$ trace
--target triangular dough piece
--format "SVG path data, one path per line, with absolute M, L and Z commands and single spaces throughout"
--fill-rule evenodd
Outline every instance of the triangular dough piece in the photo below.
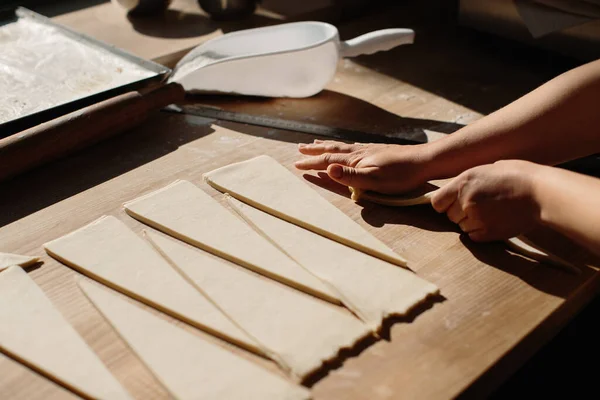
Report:
M 24 256 L 22 255 L 6 253 L 0 253 L 0 271 L 1 271 L 11 266 L 27 267 L 39 262 L 39 257 Z
M 144 223 L 183 241 L 286 284 L 338 304 L 340 299 L 320 280 L 279 251 L 276 247 L 249 227 L 236 215 L 224 207 L 209 195 L 193 184 L 187 181 L 178 180 L 161 189 L 124 204 L 128 214 Z
M 101 399 L 132 399 L 75 330 L 64 318 L 42 291 L 21 267 L 13 266 L 0 273 L 0 349 L 16 359 L 48 376 L 78 394 Z
M 81 400 L 81 397 L 70 391 L 55 381 L 49 379 L 45 376 L 35 372 L 30 368 L 19 362 L 0 352 L 0 370 L 3 372 L 0 375 L 0 393 L 3 399 L 25 399 L 60 400 Z
M 240 200 L 273 215 L 364 252 L 401 266 L 406 266 L 406 260 L 392 250 L 294 175 L 283 166 L 270 157 L 264 155 L 246 161 L 232 164 L 204 174 L 204 178 L 211 186 Z
M 410 271 L 356 250 L 297 226 L 252 207 L 229 196 L 230 205 L 251 225 L 268 237 L 292 258 L 338 290 L 344 303 L 374 329 L 380 328 L 383 318 L 393 315 L 402 315 L 429 296 L 439 291 L 436 286 L 420 278 Z
M 358 319 L 339 307 L 294 290 L 211 256 L 199 250 L 192 248 L 172 239 L 148 232 L 148 236 L 150 240 L 173 265 L 177 268 L 198 288 L 204 292 L 241 327 L 271 352 L 271 356 L 295 375 L 302 378 L 321 367 L 324 361 L 332 359 L 337 356 L 340 349 L 353 346 L 358 340 L 371 334 L 370 329 Z
M 130 230 L 124 223 L 111 216 L 104 216 L 88 225 L 65 236 L 45 244 L 44 247 L 49 255 L 90 277 L 149 305 L 221 338 L 261 354 L 255 342 L 236 326 L 208 299 L 191 285 L 176 271 L 143 239 Z
M 86 295 L 150 370 L 175 398 L 185 400 L 241 399 L 274 400 L 284 399 L 293 400 L 307 399 L 311 396 L 307 390 L 283 379 L 236 355 L 159 318 L 127 301 L 89 282 L 81 281 L 78 283 Z

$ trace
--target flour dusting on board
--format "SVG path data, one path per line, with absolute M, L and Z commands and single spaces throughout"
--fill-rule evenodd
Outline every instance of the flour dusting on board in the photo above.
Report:
M 107 51 L 78 41 L 67 36 L 58 29 L 23 17 L 16 22 L 0 27 L 0 123 L 18 118 L 103 91 L 115 88 L 153 75 L 154 73 Z

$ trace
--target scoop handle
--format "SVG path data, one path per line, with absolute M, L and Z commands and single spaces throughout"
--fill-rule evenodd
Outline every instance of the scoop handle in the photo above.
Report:
M 347 41 L 340 42 L 340 57 L 353 57 L 365 54 L 372 54 L 376 52 L 389 50 L 400 45 L 411 44 L 414 42 L 415 33 L 412 29 L 397 28 L 395 29 L 387 29 L 375 31 L 362 35 Z

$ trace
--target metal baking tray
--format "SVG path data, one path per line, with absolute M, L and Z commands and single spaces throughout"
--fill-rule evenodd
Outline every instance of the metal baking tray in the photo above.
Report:
M 8 136 L 60 116 L 126 92 L 141 89 L 161 82 L 170 74 L 171 70 L 165 66 L 138 57 L 114 46 L 99 41 L 70 29 L 28 9 L 18 7 L 10 19 L 0 22 L 0 29 L 23 20 L 27 20 L 53 28 L 62 37 L 67 37 L 65 43 L 71 43 L 70 40 L 75 40 L 77 46 L 83 45 L 82 49 L 88 49 L 91 54 L 100 54 L 108 60 L 135 70 L 135 74 L 131 73 L 131 77 L 120 77 L 121 81 L 117 86 L 101 88 L 95 88 L 81 95 L 74 91 L 73 98 L 66 96 L 67 100 L 62 100 L 53 96 L 43 96 L 46 103 L 35 107 L 35 112 L 20 111 L 25 115 L 10 116 L 16 113 L 9 106 L 8 101 L 4 104 L 0 103 L 0 112 L 5 111 L 7 117 L 0 120 L 0 138 Z M 29 96 L 21 91 L 16 95 L 15 105 L 20 97 Z M 36 99 L 30 101 L 34 103 L 41 100 Z M 3 45 L 0 40 L 0 53 Z M 4 66 L 0 63 L 0 68 Z M 12 66 L 14 70 L 19 71 Z

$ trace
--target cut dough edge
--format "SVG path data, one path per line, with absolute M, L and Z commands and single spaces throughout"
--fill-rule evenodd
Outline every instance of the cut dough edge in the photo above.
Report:
M 297 381 L 301 381 L 315 372 L 320 370 L 323 366 L 332 361 L 340 359 L 344 350 L 351 349 L 358 343 L 372 335 L 373 332 L 370 330 L 368 325 L 363 323 L 359 318 L 347 314 L 349 318 L 354 320 L 364 328 L 359 336 L 350 337 L 346 337 L 344 343 L 336 343 L 335 350 L 319 359 L 316 365 L 309 369 L 298 371 L 297 368 L 293 368 L 285 361 L 284 357 L 280 357 L 275 351 L 265 350 L 265 354 L 268 354 L 270 358 L 280 365 L 289 375 Z M 152 237 L 157 235 L 153 232 L 146 237 L 149 241 L 173 267 L 195 287 L 202 290 L 199 284 L 189 273 L 187 269 L 179 266 Z M 235 323 L 251 337 L 255 339 L 258 343 L 263 344 L 262 340 L 252 334 L 240 324 Z M 227 315 L 233 322 L 237 320 L 228 312 L 223 310 L 223 313 Z M 310 296 L 304 293 L 298 293 L 292 292 L 297 296 L 309 298 Z M 335 308 L 335 305 L 323 304 L 323 307 Z M 242 273 L 257 274 L 252 271 L 239 271 Z M 202 249 L 192 248 L 197 252 L 202 252 Z M 175 238 L 167 238 L 174 242 L 178 242 Z M 273 285 L 281 285 L 277 282 L 269 282 Z M 227 261 L 218 260 L 222 263 Z M 321 301 L 315 299 L 311 301 Z M 267 348 L 268 344 L 263 346 Z
M 301 227 L 308 229 L 317 234 L 358 250 L 364 253 L 377 257 L 394 264 L 403 267 L 407 267 L 407 260 L 399 255 L 394 258 L 365 246 L 354 242 L 350 242 L 342 237 L 313 225 L 309 225 L 303 221 L 279 212 L 274 209 L 252 200 L 244 196 L 229 190 L 213 181 L 208 177 L 205 176 L 205 181 L 211 186 L 222 193 L 227 194 L 251 206 L 262 210 L 272 215 Z
M 240 211 L 238 207 L 232 201 L 240 201 L 228 193 L 224 193 L 223 195 L 226 199 L 231 209 L 241 220 L 252 228 L 256 232 L 269 242 L 281 252 L 291 259 L 297 264 L 303 268 L 309 273 L 317 278 L 333 292 L 338 296 L 338 301 L 333 304 L 344 306 L 365 322 L 366 322 L 360 314 L 360 312 L 356 313 L 356 306 L 349 307 L 350 302 L 336 286 L 327 280 L 322 278 L 298 261 L 275 241 Z
M 521 236 L 510 238 L 504 241 L 509 248 L 518 253 L 524 256 L 544 264 L 548 264 L 558 267 L 571 273 L 577 274 L 582 273 L 580 269 L 572 263 L 534 244 L 525 237 Z M 433 196 L 437 190 L 432 191 L 420 196 L 413 198 L 387 196 L 350 187 L 348 187 L 352 200 L 357 201 L 364 199 L 374 203 L 386 206 L 408 206 L 426 204 L 430 204 Z
M 217 190 L 230 195 L 243 202 L 277 217 L 326 237 L 370 255 L 403 267 L 407 267 L 407 260 L 398 254 L 381 241 L 350 218 L 344 214 L 353 223 L 368 237 L 378 243 L 379 249 L 374 246 L 369 246 L 352 239 L 347 238 L 329 230 L 324 229 L 314 224 L 277 210 L 267 205 L 252 199 L 231 188 L 227 188 L 216 181 L 215 178 L 225 171 L 229 171 L 233 168 L 238 168 L 242 165 L 267 161 L 286 171 L 293 179 L 297 180 L 298 178 L 294 176 L 275 160 L 268 156 L 264 155 L 243 161 L 223 166 L 203 174 L 204 181 Z M 328 202 L 309 186 L 302 183 L 309 190 L 319 196 L 322 201 Z
M 241 219 L 267 240 L 268 240 L 283 253 L 294 261 L 308 270 L 304 265 L 297 260 L 277 243 L 259 227 L 244 214 L 234 202 L 235 201 L 240 201 L 228 193 L 223 194 L 231 207 Z M 347 298 L 334 284 L 312 272 L 313 271 L 309 271 L 318 278 L 333 291 L 339 296 L 343 306 L 353 313 L 362 321 L 368 324 L 374 333 L 378 329 L 372 325 L 369 320 L 352 301 Z
M 207 341 L 163 320 L 138 306 L 119 298 L 108 290 L 79 279 L 78 286 L 82 292 L 125 343 L 132 352 L 136 354 L 173 397 L 177 398 L 182 394 L 181 381 L 175 382 L 161 375 L 158 368 L 155 364 L 157 360 L 145 353 L 139 343 L 134 343 L 130 333 L 126 334 L 128 328 L 117 322 L 114 314 L 116 309 L 111 304 L 116 305 L 121 302 L 120 306 L 134 312 L 134 319 L 152 323 L 155 328 L 161 328 L 172 333 L 177 333 L 180 338 L 204 347 L 214 357 L 223 356 L 230 361 L 238 361 L 230 368 L 240 364 L 247 370 L 253 370 L 252 372 L 262 374 L 258 378 L 264 377 L 269 381 L 265 384 L 277 384 L 279 392 L 284 391 L 287 399 L 310 399 L 310 392 L 305 388 L 288 382 L 274 374 L 226 349 Z M 157 344 L 161 339 L 153 339 Z M 157 334 L 153 330 L 150 335 Z M 202 359 L 202 363 L 210 361 Z M 160 347 L 168 350 L 165 345 Z M 189 390 L 186 386 L 183 391 Z M 174 367 L 179 369 L 179 364 Z M 213 381 L 208 381 L 209 386 Z
M 11 266 L 18 266 L 24 268 L 26 268 L 40 261 L 39 257 L 28 256 L 16 254 L 8 253 L 0 253 L 0 271 L 4 270 Z
M 153 301 L 142 297 L 103 278 L 97 275 L 77 266 L 69 261 L 47 250 L 49 255 L 64 264 L 72 268 L 95 281 L 101 284 L 119 292 L 133 299 L 183 322 L 195 328 L 203 331 L 211 335 L 261 356 L 267 356 L 262 348 L 258 346 L 254 347 L 247 343 L 239 341 L 224 334 L 219 331 L 200 323 L 196 322 Z
M 270 271 L 240 259 L 237 257 L 205 244 L 178 232 L 143 215 L 136 212 L 127 205 L 150 198 L 159 193 L 167 190 L 181 182 L 186 182 L 195 186 L 199 190 L 203 190 L 196 185 L 188 181 L 180 180 L 176 180 L 170 184 L 124 203 L 125 210 L 128 215 L 148 226 L 158 230 L 178 240 L 182 241 L 202 250 L 234 263 L 266 277 L 277 281 L 294 289 L 322 299 L 336 305 L 341 305 L 341 300 L 333 296 L 338 294 L 335 292 L 330 294 L 318 291 L 308 286 L 282 275 L 277 275 Z M 298 264 L 298 268 L 300 268 L 328 289 L 332 288 L 305 268 Z M 219 206 L 224 208 L 229 212 L 231 212 L 233 217 L 240 218 L 237 214 L 219 204 Z M 267 241 L 269 245 L 273 245 L 271 241 L 258 234 L 262 239 Z
M 252 335 L 245 329 L 233 318 L 199 286 L 191 277 L 186 274 L 184 270 L 175 263 L 146 231 L 143 231 L 144 238 L 151 246 L 155 251 L 159 253 L 161 257 L 191 285 L 200 292 L 218 309 L 236 326 L 254 340 L 260 348 L 260 350 L 264 355 L 280 365 L 286 372 L 291 373 L 292 368 L 280 357 L 275 353 L 262 344 L 262 342 Z M 173 240 L 179 240 L 174 238 L 173 238 Z M 200 251 L 204 250 L 196 249 Z
M 265 350 L 257 343 L 253 344 L 240 341 L 206 325 L 195 321 L 179 313 L 149 299 L 130 291 L 124 287 L 110 281 L 74 263 L 55 253 L 46 245 L 53 241 L 44 244 L 45 251 L 53 258 L 65 265 L 75 270 L 93 280 L 101 284 L 119 292 L 126 296 L 131 298 L 183 322 L 195 328 L 203 331 L 219 339 L 230 343 L 260 356 L 267 357 Z M 103 216 L 85 226 L 69 233 L 70 234 L 95 223 L 105 218 L 110 218 L 110 216 Z M 214 305 L 214 302 L 203 292 L 198 293 Z M 226 318 L 237 326 L 226 313 L 222 313 Z M 178 270 L 173 272 L 181 276 Z M 243 330 L 242 331 L 251 339 L 253 339 Z M 194 290 L 199 291 L 195 286 Z M 152 247 L 150 250 L 155 251 Z
M 385 320 L 391 317 L 408 315 L 413 310 L 433 297 L 439 295 L 439 288 L 435 287 L 435 290 L 429 292 L 413 301 L 407 301 L 412 304 L 403 311 L 391 312 L 382 307 L 378 307 L 380 315 L 376 318 L 368 317 L 357 304 L 336 287 L 336 284 L 331 282 L 326 277 L 320 277 L 318 273 L 313 273 L 339 293 L 341 299 L 345 306 L 368 326 L 376 334 L 381 328 Z M 233 210 L 240 215 L 240 217 L 256 230 L 273 242 L 280 250 L 296 261 L 298 264 L 303 265 L 303 263 L 296 259 L 283 248 L 243 212 L 242 207 L 254 208 L 252 206 L 238 200 L 230 195 L 226 194 L 227 200 Z M 372 257 L 375 262 L 389 263 L 390 268 L 398 268 L 398 266 L 368 254 L 362 253 L 358 249 L 347 247 L 352 251 L 357 252 L 367 257 Z M 271 218 L 279 218 L 259 209 L 255 208 L 259 213 L 267 214 Z M 331 241 L 344 247 L 344 245 L 325 237 L 318 236 L 324 240 Z M 304 229 L 288 222 L 284 220 L 280 220 L 284 223 L 292 225 L 295 229 Z M 436 286 L 424 280 L 422 281 L 434 286 Z M 307 230 L 310 234 L 315 233 Z M 413 273 L 407 270 L 407 273 Z
M 0 278 L 12 280 L 20 289 L 25 290 L 26 297 L 23 302 L 17 302 L 21 307 L 26 304 L 38 311 L 45 311 L 42 316 L 48 324 L 54 326 L 56 340 L 68 338 L 71 345 L 77 347 L 77 354 L 81 357 L 78 361 L 90 368 L 96 371 L 87 371 L 95 374 L 95 380 L 101 379 L 103 383 L 101 387 L 91 387 L 74 378 L 63 375 L 66 371 L 62 368 L 57 368 L 56 364 L 44 360 L 43 355 L 36 352 L 35 356 L 20 354 L 24 352 L 14 348 L 14 344 L 0 343 L 0 350 L 19 363 L 31 369 L 45 378 L 59 385 L 83 398 L 92 398 L 102 394 L 97 391 L 107 391 L 101 395 L 111 394 L 114 398 L 131 399 L 131 397 L 98 356 L 58 309 L 46 294 L 20 266 L 12 266 L 0 273 Z M 57 326 L 61 336 L 56 335 Z M 45 335 L 47 339 L 50 333 L 46 331 Z M 33 324 L 32 319 L 28 319 L 29 323 Z M 43 328 L 49 328 L 46 323 Z M 55 370 L 50 370 L 51 365 Z M 10 295 L 10 288 L 7 293 Z M 19 294 L 24 294 L 21 290 Z
M 127 213 L 147 226 L 154 228 L 170 236 L 175 239 L 191 245 L 203 251 L 205 251 L 223 259 L 250 270 L 254 272 L 281 283 L 294 289 L 316 297 L 320 298 L 333 304 L 340 305 L 340 299 L 329 296 L 324 293 L 317 292 L 311 288 L 289 279 L 283 276 L 276 276 L 268 270 L 263 269 L 258 266 L 250 264 L 246 262 L 219 250 L 205 245 L 197 241 L 186 238 L 177 232 L 170 229 L 163 225 L 158 224 L 151 220 L 141 215 L 127 209 Z

